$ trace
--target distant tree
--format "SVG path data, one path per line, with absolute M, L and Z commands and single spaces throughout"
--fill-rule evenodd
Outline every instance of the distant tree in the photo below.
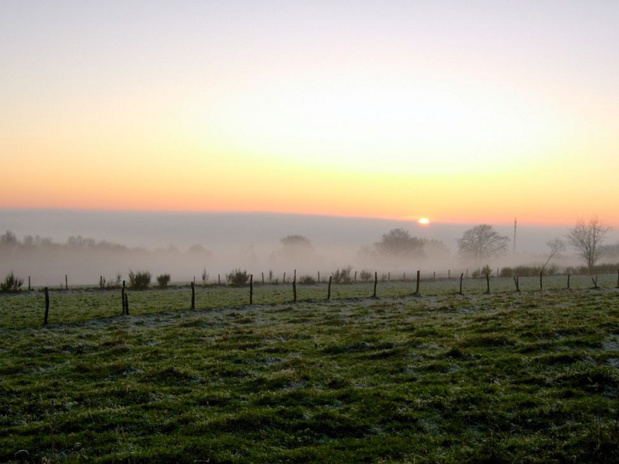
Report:
M 170 274 L 161 274 L 163 275 L 159 275 L 156 279 L 158 283 L 159 288 L 163 289 L 167 287 L 171 279 L 171 278 Z
M 415 256 L 419 257 L 423 256 L 424 240 L 411 236 L 409 232 L 401 228 L 396 228 L 383 235 L 381 241 L 375 244 L 375 248 L 378 253 L 384 256 L 391 257 L 411 257 Z
M 16 236 L 12 231 L 8 230 L 6 233 L 1 236 L 0 237 L 0 246 L 15 246 L 19 244 L 19 242 Z
M 555 238 L 550 240 L 546 243 L 550 250 L 547 259 L 542 267 L 542 272 L 546 272 L 546 268 L 550 261 L 553 257 L 558 256 L 566 249 L 566 243 L 560 238 Z
M 209 250 L 206 249 L 203 245 L 199 244 L 193 244 L 187 251 L 188 254 L 210 254 Z
M 304 236 L 300 235 L 289 235 L 279 240 L 283 248 L 290 248 L 308 250 L 314 250 L 310 240 Z
M 579 219 L 574 227 L 568 228 L 567 240 L 576 251 L 577 255 L 585 260 L 589 273 L 600 257 L 602 249 L 601 245 L 605 236 L 612 228 L 600 221 L 597 217 L 593 217 L 587 223 L 584 219 Z
M 288 235 L 280 240 L 280 244 L 281 246 L 279 250 L 275 252 L 276 256 L 286 259 L 306 259 L 313 255 L 315 250 L 311 242 L 307 237 L 300 235 Z
M 474 260 L 476 268 L 480 267 L 482 260 L 495 256 L 503 254 L 507 252 L 510 239 L 506 236 L 501 235 L 493 229 L 493 227 L 487 224 L 481 224 L 464 232 L 463 237 L 457 240 L 460 255 Z
M 89 238 L 85 238 L 80 235 L 76 236 L 70 236 L 67 240 L 67 244 L 66 242 L 67 247 L 72 248 L 92 248 L 96 247 L 96 243 L 94 239 Z

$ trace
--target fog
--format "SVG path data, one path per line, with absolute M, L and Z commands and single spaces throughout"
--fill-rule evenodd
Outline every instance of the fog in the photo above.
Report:
M 0 279 L 12 271 L 22 278 L 31 277 L 32 286 L 62 286 L 66 275 L 70 285 L 98 285 L 101 275 L 109 282 L 127 278 L 129 271 L 148 270 L 154 277 L 165 273 L 170 274 L 174 283 L 186 283 L 194 278 L 201 283 L 203 272 L 208 273 L 208 282 L 225 281 L 225 274 L 236 268 L 246 269 L 260 282 L 263 272 L 267 281 L 271 270 L 275 279 L 282 280 L 284 271 L 290 277 L 295 269 L 298 274 L 325 278 L 337 269 L 352 266 L 354 271 L 366 270 L 392 274 L 397 277 L 404 273 L 410 276 L 419 268 L 426 275 L 436 272 L 439 277 L 463 271 L 472 265 L 458 258 L 456 240 L 468 229 L 478 224 L 433 224 L 425 226 L 409 221 L 280 214 L 248 213 L 180 213 L 31 210 L 0 210 L 0 235 L 10 230 L 22 245 L 28 236 L 32 246 L 4 247 L 0 250 Z M 491 266 L 540 265 L 546 260 L 548 253 L 547 240 L 565 235 L 567 228 L 518 225 L 515 253 L 513 249 L 514 227 L 510 225 L 495 225 L 495 229 L 512 240 L 508 255 L 488 261 Z M 401 227 L 413 236 L 442 243 L 425 244 L 424 257 L 406 259 L 378 259 L 367 251 L 387 233 Z M 292 235 L 301 235 L 311 241 L 312 249 L 307 253 L 291 253 L 282 248 L 282 238 Z M 559 265 L 572 265 L 579 262 L 570 250 L 565 256 L 553 261 Z M 619 241 L 618 232 L 612 231 L 604 243 L 611 244 Z

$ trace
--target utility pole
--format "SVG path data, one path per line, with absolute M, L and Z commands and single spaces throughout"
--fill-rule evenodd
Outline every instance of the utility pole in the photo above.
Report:
M 517 224 L 517 218 L 515 218 L 514 223 L 514 227 L 513 246 L 513 253 L 515 256 L 516 252 L 516 242 Z

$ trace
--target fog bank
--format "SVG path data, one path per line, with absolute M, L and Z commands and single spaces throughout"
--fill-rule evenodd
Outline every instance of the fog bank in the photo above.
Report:
M 21 242 L 27 236 L 46 238 L 56 244 L 66 244 L 70 237 L 91 238 L 99 246 L 75 246 L 37 247 L 3 250 L 0 265 L 0 278 L 12 271 L 23 277 L 31 276 L 34 286 L 54 286 L 62 284 L 66 274 L 73 285 L 98 285 L 100 275 L 110 282 L 120 275 L 126 280 L 129 270 L 149 270 L 154 279 L 159 274 L 170 273 L 174 282 L 200 281 L 204 271 L 211 282 L 235 268 L 246 269 L 257 276 L 272 271 L 281 282 L 283 272 L 313 275 L 320 271 L 324 277 L 339 268 L 351 265 L 354 269 L 412 274 L 416 269 L 442 274 L 468 267 L 458 258 L 456 240 L 468 229 L 478 224 L 433 224 L 425 226 L 409 221 L 261 213 L 179 213 L 42 210 L 0 210 L 0 235 L 11 230 Z M 500 266 L 543 263 L 549 239 L 565 235 L 566 227 L 518 226 L 515 254 L 513 250 L 514 225 L 495 225 L 496 230 L 512 239 L 509 254 L 489 264 Z M 412 236 L 441 242 L 446 246 L 439 250 L 426 250 L 426 257 L 402 262 L 376 262 L 363 257 L 360 250 L 381 240 L 382 235 L 397 227 L 407 230 Z M 291 235 L 301 235 L 311 241 L 313 253 L 301 256 L 287 256 L 281 253 L 281 239 Z M 619 239 L 617 232 L 612 231 L 605 243 L 616 243 Z M 575 257 L 562 259 L 562 264 L 575 262 Z M 102 241 L 123 246 L 100 246 Z

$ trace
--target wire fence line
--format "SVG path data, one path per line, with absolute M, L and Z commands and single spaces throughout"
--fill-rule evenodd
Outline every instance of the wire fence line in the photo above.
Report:
M 240 309 L 253 306 L 268 306 L 282 304 L 309 303 L 331 300 L 385 299 L 406 297 L 459 296 L 518 293 L 526 294 L 562 291 L 579 291 L 593 289 L 619 289 L 619 274 L 583 275 L 561 275 L 511 278 L 486 276 L 479 278 L 464 278 L 464 272 L 449 278 L 419 273 L 419 278 L 406 279 L 380 278 L 376 272 L 371 281 L 338 283 L 332 280 L 300 285 L 295 276 L 288 282 L 266 283 L 251 278 L 250 283 L 239 286 L 209 284 L 199 285 L 193 283 L 169 286 L 165 289 L 150 287 L 145 290 L 134 290 L 130 288 L 71 288 L 45 289 L 2 295 L 0 299 L 0 328 L 31 326 L 86 321 L 92 319 L 121 316 L 155 314 L 192 309 L 197 310 L 209 310 L 221 308 Z

